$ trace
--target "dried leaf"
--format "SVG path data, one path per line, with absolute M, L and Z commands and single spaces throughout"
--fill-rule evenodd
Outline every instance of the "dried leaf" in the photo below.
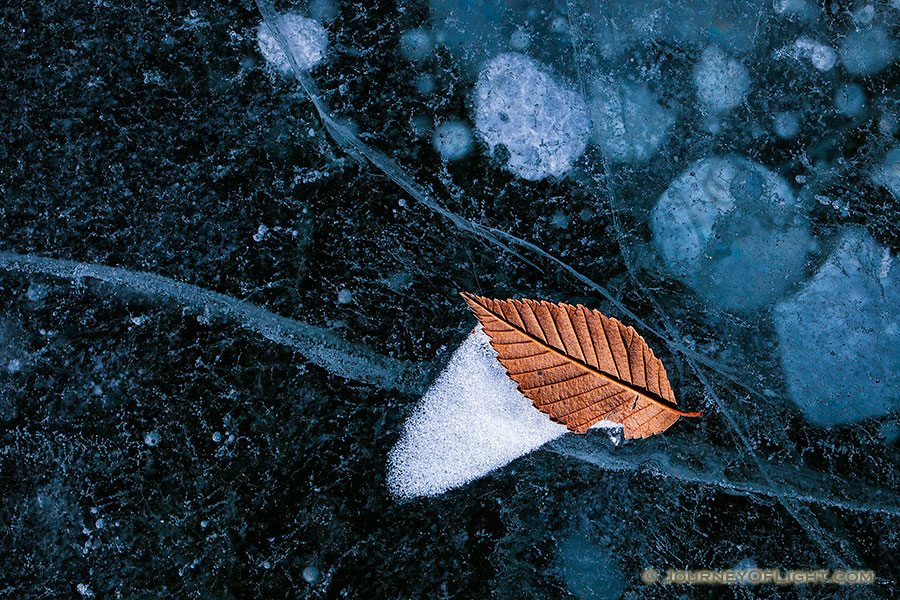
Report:
M 546 301 L 489 299 L 464 292 L 460 293 L 481 323 L 508 374 L 518 385 L 520 391 L 533 402 L 535 407 L 573 432 L 584 433 L 601 419 L 623 424 L 625 438 L 643 438 L 664 431 L 678 420 L 679 416 L 698 417 L 703 413 L 679 411 L 664 367 L 640 335 L 632 328 L 581 305 L 553 304 Z

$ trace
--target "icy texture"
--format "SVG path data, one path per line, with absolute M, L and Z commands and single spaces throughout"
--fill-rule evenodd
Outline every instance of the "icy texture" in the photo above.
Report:
M 627 60 L 628 52 L 637 45 L 658 42 L 689 46 L 712 42 L 731 51 L 742 52 L 752 48 L 755 31 L 771 6 L 770 0 L 723 0 L 713 3 L 670 2 L 666 0 L 641 0 L 633 2 L 619 2 L 607 0 L 575 0 L 569 4 L 573 13 L 582 16 L 580 24 L 586 28 L 585 35 L 592 40 L 592 49 L 605 60 Z M 555 53 L 562 51 L 556 36 L 567 33 L 570 24 L 561 8 L 567 5 L 547 0 L 430 0 L 432 14 L 441 25 L 444 44 L 462 60 L 470 64 L 478 64 L 494 53 L 516 47 L 511 41 L 524 23 L 536 33 L 537 43 Z
M 667 268 L 713 305 L 722 309 L 746 311 L 769 306 L 801 277 L 812 240 L 801 214 L 799 203 L 787 182 L 764 166 L 740 157 L 728 156 L 702 159 L 685 170 L 660 197 L 650 216 L 654 245 L 666 263 Z
M 618 162 L 644 161 L 657 152 L 660 146 L 665 140 L 675 120 L 674 116 L 660 105 L 656 95 L 643 86 L 629 83 L 598 83 L 594 87 L 592 97 L 589 103 L 590 114 L 593 124 L 592 142 L 598 146 L 606 160 Z
M 876 294 L 895 282 L 900 201 L 893 195 L 900 102 L 897 1 L 723 0 L 706 3 L 657 0 L 406 0 L 402 2 L 100 3 L 49 0 L 0 10 L 5 60 L 0 62 L 0 190 L 0 531 L 0 590 L 23 600 L 52 597 L 423 598 L 556 599 L 604 596 L 635 600 L 693 592 L 642 584 L 640 569 L 652 567 L 874 568 L 880 583 L 840 590 L 845 596 L 887 598 L 900 586 L 900 432 L 898 408 L 837 427 L 814 427 L 792 401 L 773 309 L 808 287 L 851 223 L 876 240 Z M 492 474 L 436 497 L 398 499 L 386 486 L 387 458 L 404 433 L 404 424 L 475 323 L 456 291 L 583 303 L 635 327 L 664 361 L 680 405 L 706 413 L 645 440 L 613 444 L 606 432 L 561 435 Z M 590 124 L 563 129 L 589 146 L 559 175 L 529 181 L 503 166 L 559 130 L 545 114 L 522 126 L 524 143 L 489 145 L 473 119 L 479 74 L 498 56 L 514 51 L 528 56 L 557 88 L 582 95 Z M 658 254 L 649 217 L 658 199 L 688 167 L 713 157 L 738 173 L 776 172 L 802 200 L 790 225 L 773 224 L 764 184 L 736 192 L 713 181 L 676 212 L 694 215 L 712 198 L 712 225 L 690 273 Z M 259 23 L 281 24 L 277 11 L 298 11 L 327 28 L 329 44 L 313 70 L 296 42 L 284 46 L 298 72 L 282 75 L 257 46 Z M 736 107 L 717 113 L 700 102 L 693 73 L 710 46 L 744 67 L 751 83 Z M 748 292 L 757 271 L 790 258 L 770 247 L 797 231 L 816 248 L 775 299 Z M 554 94 L 536 94 L 532 69 L 518 69 L 519 105 L 544 107 Z M 882 298 L 865 310 L 882 330 L 898 311 Z M 420 441 L 433 452 L 445 425 L 436 415 Z M 445 135 L 451 122 L 469 126 L 472 149 Z M 674 240 L 697 235 L 686 216 L 666 233 Z M 829 361 L 829 347 L 809 337 L 809 360 Z M 872 365 L 823 376 L 863 381 Z M 742 597 L 777 596 L 767 588 L 725 588 Z M 742 295 L 761 310 L 721 310 Z M 608 90 L 608 110 L 594 106 L 598 81 Z M 855 302 L 835 274 L 832 298 Z M 416 455 L 426 470 L 444 459 L 423 450 Z M 885 53 L 863 39 L 879 28 Z M 880 361 L 894 360 L 894 348 L 875 345 Z M 758 262 L 734 260 L 735 247 L 753 253 Z M 465 435 L 450 450 L 470 457 Z M 483 404 L 494 399 L 464 382 Z M 620 584 L 601 592 L 605 574 Z M 673 120 L 661 128 L 657 106 Z
M 774 313 L 781 358 L 792 399 L 808 420 L 818 425 L 831 426 L 849 423 L 884 414 L 900 406 L 900 271 L 891 257 L 864 230 L 855 228 L 845 232 L 836 249 L 808 284 L 794 296 L 778 305 Z
M 567 432 L 566 426 L 555 423 L 537 409 L 517 388 L 497 359 L 488 337 L 479 326 L 454 353 L 449 363 L 422 398 L 411 416 L 406 421 L 401 439 L 391 452 L 388 469 L 388 485 L 392 492 L 400 496 L 434 495 L 467 483 L 530 452 Z M 601 420 L 595 427 L 620 427 Z
M 523 179 L 534 180 L 565 174 L 585 149 L 591 126 L 584 100 L 577 93 L 562 86 L 549 75 L 546 66 L 522 54 L 504 53 L 491 60 L 479 74 L 474 90 L 474 117 L 476 128 L 492 153 L 502 144 L 510 155 L 505 167 Z
M 850 73 L 854 75 L 873 75 L 883 70 L 896 59 L 898 51 L 897 43 L 889 33 L 880 27 L 850 32 L 842 41 L 838 51 L 842 65 Z
M 313 68 L 324 58 L 328 42 L 327 31 L 315 20 L 296 13 L 286 13 L 280 16 L 280 26 L 293 50 L 301 71 Z M 257 43 L 260 51 L 266 61 L 282 72 L 291 72 L 291 66 L 287 57 L 277 42 L 268 25 L 264 22 L 260 24 L 257 33 Z
M 727 113 L 741 104 L 749 93 L 751 81 L 747 69 L 738 61 L 729 57 L 726 53 L 716 46 L 709 46 L 702 54 L 694 70 L 693 79 L 698 99 L 703 107 L 714 114 Z
M 559 543 L 559 567 L 567 587 L 575 597 L 585 600 L 617 600 L 625 589 L 622 572 L 610 550 L 604 547 L 585 531 L 577 530 L 572 532 Z
M 890 191 L 896 199 L 900 200 L 900 147 L 896 147 L 887 153 L 881 163 L 876 166 L 871 175 L 873 183 L 884 187 Z

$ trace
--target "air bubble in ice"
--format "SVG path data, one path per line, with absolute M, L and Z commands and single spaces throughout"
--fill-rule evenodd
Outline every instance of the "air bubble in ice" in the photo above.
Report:
M 792 139 L 798 135 L 800 128 L 800 121 L 798 115 L 792 112 L 776 112 L 773 118 L 773 125 L 775 133 L 781 138 L 786 139 Z
M 865 108 L 866 96 L 862 87 L 858 84 L 850 83 L 842 86 L 835 92 L 834 101 L 836 109 L 841 113 L 850 117 L 860 117 Z
M 882 273 L 883 250 L 865 230 L 853 227 L 844 233 L 836 249 L 808 283 L 792 297 L 778 304 L 774 314 L 780 354 L 791 398 L 808 420 L 819 425 L 830 426 L 854 422 L 882 415 L 900 406 L 900 270 L 895 266 Z
M 851 32 L 843 39 L 838 51 L 842 64 L 847 71 L 854 75 L 873 75 L 883 70 L 896 59 L 898 51 L 897 45 L 890 33 L 879 27 L 870 28 Z
M 309 583 L 314 583 L 318 581 L 320 577 L 320 573 L 319 569 L 313 566 L 307 566 L 303 571 L 302 575 L 305 581 Z
M 434 44 L 434 39 L 429 31 L 422 29 L 412 29 L 406 31 L 401 35 L 399 47 L 402 56 L 411 62 L 421 62 L 427 59 L 431 54 Z
M 900 200 L 900 146 L 888 152 L 882 161 L 874 170 L 871 175 L 871 180 L 877 185 L 882 186 L 890 191 L 896 199 Z

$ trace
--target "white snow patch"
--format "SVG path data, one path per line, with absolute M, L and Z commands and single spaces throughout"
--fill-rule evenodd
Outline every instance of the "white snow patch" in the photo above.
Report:
M 392 494 L 403 497 L 434 495 L 461 486 L 534 450 L 565 433 L 567 429 L 539 411 L 516 387 L 498 360 L 487 336 L 479 326 L 453 354 L 447 366 L 431 386 L 405 424 L 404 432 L 389 456 L 387 482 Z M 605 420 L 593 427 L 622 427 Z
M 542 63 L 518 53 L 503 53 L 489 61 L 479 74 L 474 91 L 474 118 L 476 129 L 493 153 L 498 144 L 505 146 L 510 156 L 505 167 L 517 176 L 530 180 L 538 180 L 550 176 L 559 176 L 567 172 L 585 149 L 591 125 L 584 100 L 580 95 L 555 82 Z
M 326 30 L 315 20 L 296 13 L 286 13 L 279 16 L 279 27 L 287 39 L 288 44 L 294 49 L 300 70 L 307 70 L 312 68 L 324 58 L 328 40 Z M 257 41 L 259 49 L 265 60 L 280 71 L 287 73 L 291 71 L 290 62 L 275 38 L 268 24 L 263 21 L 257 31 Z

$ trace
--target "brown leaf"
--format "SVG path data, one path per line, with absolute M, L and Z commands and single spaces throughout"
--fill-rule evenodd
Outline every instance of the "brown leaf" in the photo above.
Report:
M 663 365 L 635 330 L 582 305 L 553 304 L 546 301 L 490 299 L 462 292 L 463 297 L 481 323 L 508 374 L 518 385 L 520 391 L 554 421 L 566 425 L 571 432 L 584 433 L 601 419 L 623 424 L 625 438 L 642 438 L 664 431 L 678 420 L 679 416 L 698 417 L 703 413 L 679 411 Z

